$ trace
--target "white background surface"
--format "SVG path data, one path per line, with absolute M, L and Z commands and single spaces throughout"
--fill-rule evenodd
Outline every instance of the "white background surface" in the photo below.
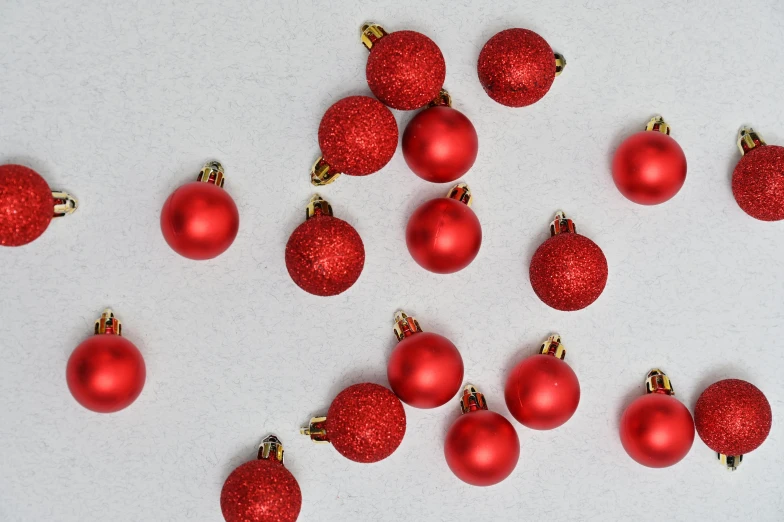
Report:
M 784 144 L 783 8 L 777 0 L 737 2 L 621 2 L 437 1 L 331 2 L 170 1 L 112 2 L 2 0 L 0 11 L 0 163 L 24 163 L 81 200 L 77 214 L 51 224 L 45 235 L 25 248 L 0 248 L 0 521 L 220 521 L 219 491 L 230 470 L 253 457 L 260 438 L 273 431 L 285 442 L 288 468 L 298 477 L 304 499 L 300 520 L 349 521 L 641 520 L 781 520 L 784 459 L 782 448 L 783 224 L 756 222 L 736 206 L 730 188 L 738 126 L 751 123 L 772 144 Z M 371 19 L 391 30 L 415 29 L 437 41 L 447 61 L 446 87 L 480 134 L 480 157 L 467 177 L 485 236 L 480 255 L 469 268 L 451 277 L 426 273 L 411 260 L 404 243 L 404 225 L 415 206 L 448 190 L 421 180 L 408 171 L 400 151 L 382 172 L 366 178 L 344 178 L 320 191 L 365 241 L 367 261 L 359 282 L 342 296 L 325 299 L 307 295 L 289 280 L 283 248 L 313 191 L 307 173 L 317 153 L 316 130 L 325 108 L 347 94 L 369 94 L 364 76 L 366 57 L 357 28 Z M 381 464 L 363 465 L 346 461 L 331 447 L 313 445 L 296 430 L 348 384 L 368 380 L 386 384 L 386 359 L 394 345 L 391 317 L 399 306 L 418 317 L 425 329 L 446 335 L 462 350 L 467 379 L 484 389 L 491 408 L 508 415 L 501 393 L 508 370 L 553 331 L 561 333 L 583 389 L 579 409 L 569 424 L 548 433 L 517 426 L 523 448 L 517 470 L 501 485 L 484 489 L 465 486 L 449 472 L 442 455 L 444 433 L 458 413 L 457 402 L 429 412 L 406 407 L 409 429 L 399 450 Z M 670 470 L 648 470 L 624 453 L 617 434 L 620 412 L 642 389 L 644 374 L 655 365 L 667 372 L 690 410 L 702 389 L 721 377 L 747 378 L 767 393 L 775 418 L 770 437 L 734 474 L 725 471 L 698 437 L 689 456 Z M 113 415 L 96 415 L 76 405 L 64 379 L 66 359 L 108 305 L 124 323 L 124 333 L 144 354 L 149 375 L 143 394 L 129 409 Z M 172 189 L 194 178 L 205 159 L 224 162 L 228 189 L 241 210 L 241 230 L 230 251 L 210 262 L 193 262 L 175 255 L 165 244 L 158 225 L 161 206 Z M 528 279 L 528 262 L 558 208 L 573 217 L 580 231 L 601 245 L 611 267 L 606 291 L 594 305 L 575 314 L 553 311 L 536 299 Z M 498 30 L 514 26 L 535 29 L 569 62 L 543 101 L 516 111 L 491 102 L 476 79 L 476 59 L 483 43 Z M 608 163 L 617 144 L 660 112 L 689 159 L 688 181 L 676 198 L 659 207 L 640 207 L 624 199 L 612 184 Z M 413 113 L 396 112 L 401 131 Z

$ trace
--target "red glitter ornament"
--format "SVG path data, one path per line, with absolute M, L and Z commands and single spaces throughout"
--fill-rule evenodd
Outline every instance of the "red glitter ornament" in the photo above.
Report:
M 467 185 L 462 183 L 450 190 L 446 197 L 434 199 L 424 203 L 413 213 L 408 222 L 406 230 L 406 243 L 410 254 L 419 265 L 432 272 L 443 274 L 456 272 L 468 266 L 477 255 L 481 246 L 482 232 L 479 220 L 471 209 L 472 197 Z
M 530 105 L 541 99 L 549 90 L 555 77 L 561 73 L 566 63 L 562 55 L 555 53 L 544 39 L 536 33 L 526 29 L 512 28 L 497 33 L 485 44 L 480 53 L 477 66 L 480 83 L 489 96 L 498 103 L 511 107 L 521 107 Z
M 66 378 L 69 389 L 74 398 L 85 408 L 101 413 L 109 413 L 121 410 L 132 404 L 141 393 L 146 379 L 146 369 L 143 357 L 135 345 L 121 336 L 121 324 L 110 309 L 106 309 L 99 320 L 95 322 L 95 335 L 80 344 L 72 353 L 67 363 Z
M 321 296 L 330 296 L 340 294 L 352 286 L 358 279 L 364 266 L 365 255 L 363 242 L 354 228 L 346 222 L 333 216 L 331 205 L 316 194 L 311 200 L 306 211 L 306 221 L 296 228 L 287 242 L 285 254 L 286 267 L 293 281 L 306 292 Z
M 461 402 L 462 415 L 453 423 L 446 435 L 444 450 L 446 461 L 452 472 L 460 479 L 469 484 L 477 486 L 489 486 L 501 482 L 513 472 L 519 459 L 520 449 L 519 438 L 512 424 L 500 414 L 488 410 L 484 396 L 471 384 L 465 386 Z
M 395 451 L 401 443 L 406 431 L 406 414 L 400 401 L 388 388 L 372 383 L 363 383 L 350 386 L 339 393 L 331 403 L 326 417 L 313 417 L 308 428 L 302 428 L 301 432 L 316 442 L 330 442 L 340 454 L 352 461 L 363 463 L 372 463 L 385 459 Z
M 284 466 L 284 455 L 283 446 L 276 436 L 272 435 L 263 440 L 258 452 L 258 459 L 241 465 L 234 470 L 225 481 L 221 492 L 220 501 L 222 513 L 226 522 L 295 522 L 301 509 L 302 497 L 300 488 L 296 479 Z
M 613 179 L 620 192 L 631 201 L 645 205 L 656 205 L 671 199 L 681 188 L 685 182 L 687 171 L 687 163 L 683 151 L 676 141 L 669 136 L 671 128 L 658 115 L 650 120 L 645 131 L 639 132 L 624 140 L 615 153 L 612 164 Z
M 702 392 L 695 406 L 695 420 L 697 432 L 705 444 L 719 455 L 719 459 L 730 469 L 735 469 L 741 462 L 743 455 L 757 449 L 766 439 L 772 426 L 772 413 L 770 404 L 764 394 L 754 384 L 738 379 L 725 379 L 712 384 Z
M 46 182 L 36 171 L 20 165 L 9 164 L 0 166 L 0 246 L 22 246 L 35 240 L 46 230 L 53 217 L 60 217 L 73 212 L 78 206 L 76 199 L 64 192 L 52 191 Z
M 620 426 L 620 437 L 624 448 L 629 456 L 639 463 L 647 467 L 660 468 L 672 466 L 684 458 L 692 447 L 695 432 L 693 419 L 688 409 L 674 397 L 674 392 L 667 376 L 659 370 L 655 369 L 648 373 L 646 382 L 647 394 L 638 398 L 627 407 L 622 416 Z
M 230 195 L 222 188 L 225 182 L 223 166 L 219 163 L 214 161 L 206 164 L 201 171 L 197 181 L 188 183 L 175 190 L 165 202 L 161 212 L 160 225 L 165 240 L 174 251 L 186 258 L 197 260 L 203 260 L 215 258 L 229 248 L 236 237 L 239 227 L 239 215 L 237 207 Z
M 550 227 L 551 237 L 536 250 L 530 264 L 529 275 L 533 289 L 539 298 L 547 305 L 558 310 L 571 311 L 583 309 L 595 301 L 601 294 L 607 282 L 608 268 L 606 259 L 601 249 L 592 241 L 584 236 L 577 234 L 572 220 L 566 218 L 563 212 L 558 212 Z
M 393 351 L 388 364 L 388 380 L 393 391 L 405 403 L 418 408 L 433 408 L 443 405 L 455 396 L 461 386 L 464 368 L 462 358 L 458 350 L 450 340 L 436 333 L 423 332 L 417 320 L 400 311 L 395 316 L 395 334 L 399 342 Z
M 766 144 L 759 134 L 749 127 L 744 127 L 739 131 L 738 140 L 738 146 L 743 156 L 734 169 L 732 181 L 732 188 L 733 194 L 738 204 L 744 212 L 757 219 L 765 221 L 778 221 L 784 219 L 784 147 Z
M 317 186 L 329 184 L 335 180 L 341 173 L 352 176 L 364 176 L 379 171 L 392 159 L 398 144 L 398 128 L 394 117 L 390 110 L 377 100 L 366 96 L 351 96 L 339 100 L 328 109 L 321 120 L 318 132 L 318 140 L 322 155 L 311 168 L 311 183 Z
M 370 52 L 366 68 L 367 82 L 374 95 L 383 103 L 395 109 L 411 110 L 423 107 L 436 98 L 445 80 L 446 68 L 443 56 L 437 45 L 429 37 L 414 31 L 400 31 L 388 33 L 379 25 L 370 23 L 362 26 L 361 41 Z
M 524 359 L 512 371 L 505 386 L 505 399 L 508 408 L 513 417 L 526 427 L 539 430 L 549 430 L 561 426 L 571 418 L 577 409 L 580 398 L 580 384 L 574 372 L 563 360 L 566 354 L 558 334 L 550 336 L 542 345 L 539 354 Z

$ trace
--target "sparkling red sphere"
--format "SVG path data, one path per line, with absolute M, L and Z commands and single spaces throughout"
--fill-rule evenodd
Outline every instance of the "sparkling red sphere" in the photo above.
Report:
M 410 254 L 419 265 L 432 272 L 443 274 L 456 272 L 468 266 L 477 255 L 481 246 L 482 232 L 480 223 L 474 212 L 466 204 L 451 198 L 437 198 L 424 203 L 413 213 L 408 222 L 406 230 L 406 243 Z
M 501 31 L 488 40 L 480 52 L 477 68 L 480 82 L 487 94 L 498 103 L 511 107 L 521 107 L 530 105 L 541 99 L 549 91 L 556 74 L 555 54 L 547 42 L 535 32 L 526 29 L 514 28 Z
M 67 363 L 66 378 L 69 389 L 74 398 L 85 408 L 101 413 L 110 413 L 124 409 L 134 402 L 141 393 L 146 379 L 146 369 L 143 357 L 135 345 L 123 337 L 111 334 L 99 334 L 91 337 L 80 344 L 72 353 Z
M 335 397 L 327 413 L 326 428 L 327 435 L 334 448 L 343 456 L 355 462 L 366 463 L 376 462 L 386 458 L 396 450 L 402 441 L 406 430 L 406 415 L 400 400 L 388 388 L 372 383 L 361 383 L 346 388 Z
M 359 176 L 369 175 L 381 169 L 392 159 L 398 145 L 398 130 L 396 121 L 391 111 L 379 101 L 366 96 L 351 96 L 340 100 L 328 109 L 322 118 L 318 132 L 318 139 L 323 159 L 330 167 L 332 171 L 348 175 Z
M 460 479 L 469 484 L 477 486 L 489 486 L 501 482 L 513 472 L 519 459 L 520 449 L 519 438 L 512 424 L 500 414 L 487 410 L 479 410 L 462 414 L 450 428 L 446 437 L 444 451 L 447 463 L 452 472 Z
M 45 180 L 36 171 L 20 165 L 10 164 L 0 166 L 0 245 L 7 246 L 22 246 L 35 240 L 46 230 L 54 214 L 54 201 L 51 190 Z
M 697 432 L 706 445 L 718 453 L 726 455 L 741 455 L 751 452 L 762 444 L 769 434 L 772 423 L 772 413 L 770 404 L 764 394 L 754 384 L 738 379 L 726 379 L 715 383 L 704 390 L 698 399 L 695 408 L 695 420 Z
M 300 488 L 296 479 L 280 462 L 274 460 L 260 459 L 243 464 L 234 470 L 226 480 L 221 491 L 220 502 L 222 513 L 226 522 L 296 522 L 301 508 L 302 498 Z
M 425 106 L 436 98 L 444 83 L 446 72 L 446 65 L 439 47 L 427 36 L 415 31 L 398 31 L 388 34 L 377 40 L 371 48 L 366 67 L 367 82 L 374 95 L 383 103 L 393 108 L 403 110 L 412 110 Z
M 629 200 L 644 205 L 656 205 L 671 199 L 681 188 L 685 182 L 687 171 L 687 162 L 683 151 L 676 141 L 668 135 L 657 131 L 641 131 L 624 140 L 615 153 L 612 164 L 613 179 L 620 192 Z
M 393 392 L 405 403 L 418 408 L 434 408 L 442 405 L 454 398 L 462 384 L 464 368 L 462 357 L 454 344 L 443 336 L 429 332 L 419 332 L 408 336 L 399 342 L 393 351 L 388 364 L 388 379 Z
M 636 399 L 623 413 L 620 426 L 620 436 L 622 444 L 628 455 L 637 462 L 647 467 L 660 468 L 671 466 L 683 459 L 692 447 L 695 434 L 694 422 L 688 409 L 673 396 L 657 393 L 650 393 Z
M 733 194 L 738 204 L 744 212 L 757 219 L 765 221 L 778 221 L 784 219 L 784 147 L 772 145 L 757 146 L 745 153 L 734 169 L 732 181 L 732 188 Z
M 539 354 L 524 359 L 512 371 L 505 386 L 505 398 L 508 409 L 514 418 L 526 427 L 539 430 L 548 430 L 561 426 L 571 418 L 577 409 L 580 398 L 580 386 L 576 374 L 566 362 L 552 355 Z
M 174 251 L 187 258 L 197 260 L 211 259 L 221 254 L 231 246 L 238 232 L 239 226 L 239 212 L 231 196 L 222 188 L 210 183 L 194 181 L 186 184 L 175 190 L 164 203 L 160 220 L 161 229 L 165 240 Z

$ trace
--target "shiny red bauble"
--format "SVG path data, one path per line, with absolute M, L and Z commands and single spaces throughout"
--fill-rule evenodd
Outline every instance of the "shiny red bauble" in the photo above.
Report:
M 362 42 L 370 51 L 366 67 L 367 82 L 372 92 L 381 102 L 395 109 L 411 110 L 423 107 L 436 98 L 445 80 L 446 68 L 443 56 L 437 45 L 427 36 L 415 31 L 400 31 L 388 33 L 378 24 L 365 24 L 362 29 Z
M 461 184 L 451 190 L 447 197 L 430 200 L 419 207 L 409 219 L 406 230 L 406 243 L 410 254 L 419 265 L 432 272 L 443 274 L 456 272 L 468 266 L 478 254 L 482 239 L 482 228 L 476 215 L 470 207 L 471 197 L 467 185 Z
M 766 145 L 764 141 L 752 128 L 744 127 L 739 131 L 738 144 L 743 156 L 734 169 L 732 180 L 732 188 L 733 194 L 738 204 L 744 212 L 757 219 L 765 221 L 778 221 L 784 219 L 784 147 L 772 145 Z
M 236 204 L 228 193 L 222 188 L 224 183 L 223 168 L 218 162 L 210 162 L 205 165 L 196 181 L 185 184 L 174 191 L 165 202 L 161 212 L 160 225 L 165 240 L 174 251 L 186 258 L 197 260 L 211 259 L 221 254 L 231 246 L 239 230 L 239 214 Z
M 615 152 L 612 163 L 612 175 L 616 186 L 625 197 L 633 202 L 645 205 L 656 205 L 671 199 L 681 188 L 685 182 L 687 171 L 687 162 L 683 151 L 676 141 L 669 135 L 669 128 L 660 117 L 655 117 L 649 122 L 647 130 L 636 133 L 624 140 Z
M 396 317 L 395 332 L 399 342 L 393 351 L 388 363 L 387 374 L 390 385 L 395 394 L 406 404 L 419 408 L 433 408 L 443 405 L 455 396 L 462 383 L 464 368 L 462 358 L 457 348 L 449 339 L 431 332 L 423 332 L 417 320 L 399 311 Z
M 526 358 L 515 366 L 506 382 L 505 391 L 505 401 L 510 412 L 515 419 L 528 428 L 540 430 L 549 430 L 561 426 L 571 418 L 577 409 L 580 398 L 580 386 L 577 376 L 571 368 L 563 359 L 565 352 L 562 347 L 559 336 L 555 335 L 546 340 L 539 354 Z
M 563 57 L 555 54 L 547 42 L 535 32 L 525 29 L 513 28 L 499 32 L 487 41 L 479 55 L 477 68 L 480 82 L 487 94 L 498 103 L 511 107 L 521 107 L 530 105 L 541 99 L 549 90 L 556 75 L 560 73 L 565 65 Z
M 101 413 L 109 413 L 121 410 L 132 404 L 141 393 L 146 379 L 146 369 L 143 357 L 135 345 L 121 336 L 120 323 L 115 319 L 111 310 L 106 310 L 96 324 L 96 334 L 83 342 L 73 351 L 67 363 L 66 376 L 67 384 L 72 395 L 85 408 Z
M 452 425 L 447 432 L 444 449 L 445 458 L 450 469 L 458 478 L 469 484 L 477 486 L 489 486 L 501 482 L 513 472 L 519 459 L 520 449 L 519 438 L 512 424 L 500 414 L 488 410 L 483 397 L 473 386 L 469 385 L 465 388 L 461 404 L 462 414 Z

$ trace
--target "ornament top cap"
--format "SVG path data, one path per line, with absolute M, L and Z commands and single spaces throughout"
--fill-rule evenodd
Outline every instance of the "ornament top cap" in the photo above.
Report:
M 436 98 L 429 103 L 427 107 L 437 107 L 439 106 L 452 107 L 452 98 L 448 91 L 442 88 Z
M 556 77 L 560 75 L 566 67 L 567 63 L 566 59 L 562 54 L 558 53 L 554 53 L 555 64 L 556 68 L 555 75 Z
M 372 22 L 367 22 L 361 26 L 361 43 L 370 51 L 376 42 L 388 34 L 382 26 Z
M 52 197 L 54 201 L 53 216 L 55 218 L 61 217 L 72 214 L 78 207 L 78 201 L 74 196 L 62 191 L 52 191 Z
M 479 392 L 475 386 L 471 384 L 468 384 L 464 387 L 462 396 L 460 400 L 462 414 L 464 414 L 475 411 L 488 409 L 487 403 L 483 394 Z
M 737 145 L 742 155 L 744 155 L 751 150 L 758 147 L 767 145 L 762 137 L 752 128 L 748 126 L 744 126 L 739 129 L 737 140 Z
M 670 380 L 664 372 L 658 369 L 653 369 L 646 375 L 646 390 L 647 394 L 654 393 L 669 395 L 676 395 L 671 384 Z
M 400 310 L 394 316 L 395 323 L 394 326 L 394 331 L 396 338 L 400 341 L 416 333 L 422 332 L 421 326 L 415 318 L 407 315 L 404 311 Z
M 258 449 L 258 460 L 273 460 L 284 464 L 284 450 L 282 442 L 274 435 L 270 435 L 263 439 Z
M 576 227 L 571 219 L 567 218 L 564 212 L 559 210 L 556 214 L 554 219 L 550 225 L 550 229 L 551 237 L 562 233 L 576 233 Z
M 333 216 L 333 211 L 331 205 L 318 194 L 314 194 L 311 198 L 306 208 L 306 220 L 307 220 L 316 216 Z
M 201 182 L 210 183 L 222 188 L 225 182 L 224 168 L 220 162 L 216 161 L 209 161 L 202 168 L 198 176 L 197 181 Z
M 110 308 L 106 308 L 99 319 L 95 321 L 94 332 L 96 335 L 101 334 L 112 334 L 120 336 L 122 335 L 122 326 L 120 321 L 115 316 L 113 312 Z
M 539 353 L 545 355 L 552 355 L 562 360 L 565 358 L 566 352 L 565 348 L 561 342 L 561 338 L 559 334 L 552 334 L 541 345 Z
M 658 115 L 651 118 L 647 124 L 645 128 L 646 131 L 657 131 L 670 136 L 670 127 L 664 120 L 662 116 Z
M 466 183 L 460 183 L 455 186 L 447 193 L 446 198 L 454 199 L 471 207 L 473 201 L 473 197 L 471 191 Z
M 319 156 L 311 168 L 311 184 L 315 186 L 322 186 L 330 184 L 336 180 L 341 174 L 332 170 L 328 163 L 324 160 L 322 156 Z
M 326 417 L 322 416 L 323 417 L 315 417 L 311 418 L 308 426 L 300 429 L 300 433 L 309 437 L 314 443 L 330 443 L 326 430 Z

